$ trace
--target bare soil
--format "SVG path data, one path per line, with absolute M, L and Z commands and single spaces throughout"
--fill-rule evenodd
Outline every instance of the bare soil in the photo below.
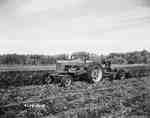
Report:
M 134 78 L 122 80 L 106 81 L 96 84 L 91 84 L 84 82 L 74 82 L 72 86 L 65 88 L 60 87 L 54 84 L 50 85 L 33 85 L 20 87 L 2 88 L 0 90 L 0 118 L 150 118 L 150 77 L 144 77 L 140 78 Z

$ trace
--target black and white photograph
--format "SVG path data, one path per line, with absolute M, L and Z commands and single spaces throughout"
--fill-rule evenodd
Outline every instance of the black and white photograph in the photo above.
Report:
M 0 118 L 150 118 L 150 0 L 0 0 Z

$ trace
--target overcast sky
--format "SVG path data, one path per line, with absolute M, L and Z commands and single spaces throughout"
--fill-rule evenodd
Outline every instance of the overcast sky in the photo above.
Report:
M 73 51 L 87 51 L 94 52 L 99 54 L 103 53 L 116 52 L 124 52 L 129 51 L 146 49 L 150 51 L 150 0 L 0 0 L 0 53 L 26 53 L 46 54 L 65 53 L 69 53 Z

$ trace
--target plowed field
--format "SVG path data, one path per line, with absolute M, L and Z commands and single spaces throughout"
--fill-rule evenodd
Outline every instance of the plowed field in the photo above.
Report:
M 150 118 L 150 77 L 143 77 L 141 78 L 133 78 L 122 80 L 106 81 L 96 84 L 91 84 L 84 82 L 74 82 L 73 85 L 67 88 L 57 87 L 59 86 L 54 84 L 50 85 L 33 85 L 17 87 L 5 88 L 0 88 L 0 118 Z

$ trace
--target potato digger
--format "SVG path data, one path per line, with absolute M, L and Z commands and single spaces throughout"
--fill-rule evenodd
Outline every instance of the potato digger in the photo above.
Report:
M 87 57 L 76 59 L 75 60 L 72 56 L 71 59 L 65 60 L 58 60 L 56 64 L 56 71 L 53 73 L 48 73 L 45 79 L 45 82 L 46 80 L 47 84 L 50 84 L 54 82 L 60 83 L 62 86 L 67 87 L 71 85 L 73 81 L 82 80 L 88 81 L 89 82 L 98 83 L 102 81 L 103 80 L 107 79 L 111 80 L 118 79 L 123 79 L 128 77 L 129 76 L 129 72 L 123 69 L 112 68 L 111 65 L 111 61 L 107 60 L 106 59 L 100 62 L 93 61 L 91 60 L 86 56 Z

